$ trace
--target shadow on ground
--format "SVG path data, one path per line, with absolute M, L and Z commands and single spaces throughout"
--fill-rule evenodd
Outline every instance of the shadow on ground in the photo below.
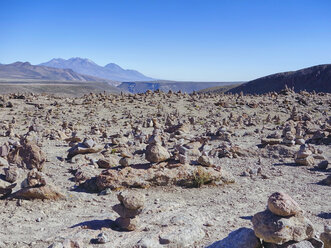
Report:
M 81 227 L 85 229 L 97 230 L 101 230 L 103 228 L 110 228 L 113 230 L 118 231 L 118 227 L 116 226 L 115 221 L 108 219 L 104 219 L 106 220 L 95 220 L 85 221 L 72 226 L 69 228 Z

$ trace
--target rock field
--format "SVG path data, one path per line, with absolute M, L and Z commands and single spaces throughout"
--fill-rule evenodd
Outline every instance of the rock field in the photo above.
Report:
M 223 94 L 205 94 L 152 91 L 140 94 L 91 94 L 80 97 L 70 98 L 49 95 L 17 94 L 0 95 L 0 247 L 33 248 L 143 247 L 148 248 L 191 247 L 230 248 L 288 248 L 331 247 L 331 93 L 296 93 L 287 87 L 280 92 L 261 95 Z

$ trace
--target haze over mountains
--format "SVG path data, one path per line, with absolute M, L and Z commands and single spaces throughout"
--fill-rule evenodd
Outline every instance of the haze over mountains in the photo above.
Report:
M 85 74 L 101 78 L 122 82 L 125 81 L 150 81 L 155 79 L 146 76 L 139 72 L 135 70 L 124 69 L 117 65 L 118 64 L 110 63 L 103 67 L 98 65 L 91 60 L 82 58 L 75 57 L 77 58 L 71 58 L 67 60 L 59 58 L 50 60 L 50 61 L 40 64 L 40 65 L 49 67 L 60 68 L 72 69 L 74 71 L 78 73 Z
M 174 92 L 180 91 L 188 93 L 192 93 L 194 91 L 198 91 L 207 88 L 216 86 L 221 87 L 234 84 L 238 84 L 238 82 L 193 82 L 177 81 L 155 80 L 156 81 L 144 82 L 123 82 L 117 87 L 123 90 L 132 93 L 143 93 L 149 90 L 153 91 L 160 90 L 164 92 L 168 92 L 170 90 Z

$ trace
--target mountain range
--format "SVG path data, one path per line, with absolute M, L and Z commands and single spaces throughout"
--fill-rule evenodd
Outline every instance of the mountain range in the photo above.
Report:
M 93 81 L 113 83 L 112 81 L 99 78 L 93 76 L 80 74 L 76 72 L 71 69 L 64 69 L 54 68 L 42 66 L 32 65 L 28 62 L 17 62 L 10 64 L 0 64 L 0 79 L 25 79 L 46 80 L 50 80 L 55 81 L 53 80 L 64 81 L 78 81 L 82 82 Z
M 285 88 L 285 85 L 297 91 L 303 90 L 321 92 L 331 92 L 331 64 L 319 65 L 295 71 L 283 72 L 270 75 L 253 80 L 245 83 L 241 82 L 190 82 L 159 80 L 153 80 L 143 75 L 136 71 L 123 69 L 117 65 L 112 63 L 102 67 L 87 59 L 73 58 L 68 60 L 60 59 L 54 59 L 49 62 L 38 65 L 32 65 L 28 62 L 17 62 L 10 64 L 0 64 L 0 78 L 3 82 L 17 80 L 31 82 L 31 80 L 48 81 L 51 83 L 57 81 L 80 82 L 95 82 L 106 83 L 111 86 L 117 86 L 117 90 L 133 93 L 140 93 L 148 91 L 146 90 L 180 91 L 189 93 L 200 90 L 205 93 L 222 93 L 226 92 L 230 93 L 261 94 L 274 91 L 278 92 Z M 132 80 L 124 81 L 121 80 L 113 81 L 108 78 L 116 79 L 123 78 L 127 77 L 134 78 L 139 81 Z M 96 90 L 100 90 L 101 83 Z M 111 87 L 110 91 L 117 91 Z M 149 80 L 142 80 L 145 78 Z
M 90 75 L 96 77 L 120 82 L 127 81 L 150 81 L 155 79 L 146 76 L 139 72 L 135 70 L 124 69 L 114 63 L 110 63 L 104 66 L 104 67 L 96 64 L 92 60 L 81 58 L 75 57 L 77 58 L 71 58 L 67 60 L 61 58 L 53 59 L 47 62 L 38 65 L 49 67 L 67 69 L 71 69 L 76 72 L 82 74 Z

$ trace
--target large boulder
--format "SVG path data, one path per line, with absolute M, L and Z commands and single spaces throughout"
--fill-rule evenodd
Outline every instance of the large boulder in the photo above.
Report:
M 289 241 L 300 241 L 312 238 L 315 234 L 313 225 L 309 220 L 302 215 L 300 215 L 289 217 L 284 217 L 278 216 L 274 214 L 269 210 L 265 210 L 254 215 L 252 220 L 254 231 L 256 236 L 267 242 L 277 244 L 281 244 L 285 243 Z

